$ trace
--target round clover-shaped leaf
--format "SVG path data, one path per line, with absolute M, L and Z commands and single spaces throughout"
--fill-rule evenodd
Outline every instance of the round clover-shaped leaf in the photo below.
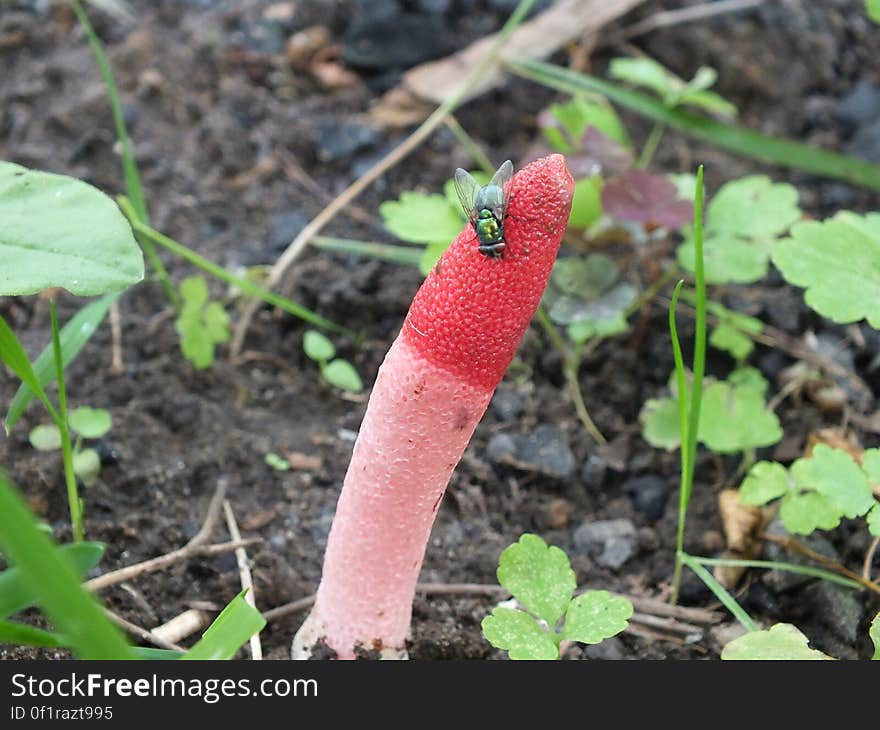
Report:
M 36 449 L 40 451 L 53 451 L 61 448 L 61 433 L 57 426 L 54 424 L 45 424 L 36 426 L 29 434 L 29 443 Z
M 880 502 L 875 501 L 874 505 L 869 511 L 866 516 L 867 523 L 869 531 L 872 535 L 880 536 Z
M 789 494 L 782 501 L 779 515 L 786 529 L 793 534 L 808 535 L 817 529 L 833 529 L 839 525 L 841 516 L 839 510 L 821 495 L 815 492 L 810 492 L 803 494 Z
M 726 231 L 714 231 L 707 229 L 705 233 L 704 246 L 704 270 L 705 278 L 708 283 L 749 283 L 757 281 L 767 274 L 770 250 L 765 241 L 744 239 Z M 680 264 L 689 271 L 695 271 L 695 249 L 693 238 L 689 236 L 677 249 L 677 257 Z
M 779 242 L 773 249 L 773 261 L 788 282 L 806 289 L 805 301 L 815 311 L 837 323 L 850 323 L 865 318 L 874 329 L 880 328 L 880 213 L 862 217 L 840 213 L 828 221 L 799 223 L 792 228 L 790 237 Z
M 832 448 L 825 444 L 819 444 L 814 448 L 811 457 L 797 460 L 791 467 L 791 474 L 796 484 L 801 487 L 814 489 L 836 507 L 842 515 L 851 518 L 863 515 L 873 506 L 874 501 L 870 483 L 864 472 L 848 453 L 841 449 Z
M 869 630 L 869 635 L 874 645 L 874 650 L 872 660 L 880 660 L 880 613 L 878 613 L 872 621 Z
M 627 627 L 629 618 L 633 615 L 633 605 L 625 598 L 614 595 L 606 591 L 588 591 L 572 599 L 567 612 L 562 637 L 587 644 L 596 644 L 621 632 Z
M 69 425 L 75 432 L 84 438 L 95 439 L 104 436 L 112 427 L 112 418 L 110 413 L 104 409 L 96 409 L 84 406 L 75 409 L 69 413 Z
M 462 230 L 463 222 L 456 209 L 445 196 L 436 194 L 429 195 L 405 190 L 397 201 L 387 201 L 382 203 L 379 209 L 386 228 L 400 239 L 415 243 L 429 243 L 441 240 L 451 241 Z
M 496 607 L 490 616 L 484 618 L 481 625 L 484 636 L 494 647 L 508 651 L 511 660 L 553 660 L 559 657 L 558 647 L 548 633 L 537 624 L 534 618 L 522 611 L 506 607 Z
M 765 407 L 763 396 L 749 385 L 732 385 L 727 382 L 715 382 L 705 387 L 698 431 L 698 439 L 716 453 L 731 453 L 774 444 L 782 438 L 782 430 L 777 416 Z
M 721 660 L 828 660 L 832 658 L 819 651 L 809 648 L 807 637 L 793 625 L 780 623 L 767 630 L 749 632 L 728 643 L 724 648 L 721 655 Z
M 94 449 L 88 448 L 78 452 L 73 455 L 73 468 L 76 476 L 80 478 L 86 487 L 93 486 L 96 481 L 101 467 L 100 456 Z
M 671 450 L 680 446 L 681 436 L 679 409 L 677 400 L 673 398 L 647 399 L 638 417 L 642 425 L 642 436 L 650 444 L 656 448 Z
M 62 287 L 76 295 L 89 296 L 122 290 L 140 281 L 144 274 L 143 256 L 127 221 L 112 199 L 87 183 L 67 176 L 31 170 L 10 162 L 0 162 L 0 287 L 0 295 L 31 294 L 50 287 Z
M 752 466 L 739 491 L 739 499 L 745 504 L 762 506 L 773 500 L 784 496 L 788 493 L 789 483 L 788 473 L 784 466 L 776 462 L 760 461 Z
M 713 232 L 725 232 L 749 239 L 771 238 L 781 234 L 800 219 L 801 213 L 798 204 L 798 192 L 794 186 L 784 183 L 773 183 L 768 176 L 756 175 L 741 178 L 728 183 L 721 187 L 712 199 L 707 209 L 707 229 Z
M 504 587 L 529 611 L 546 622 L 552 630 L 567 608 L 576 585 L 574 572 L 565 553 L 557 547 L 548 545 L 538 535 L 523 534 L 518 541 L 505 549 L 500 556 L 497 576 L 500 584 Z

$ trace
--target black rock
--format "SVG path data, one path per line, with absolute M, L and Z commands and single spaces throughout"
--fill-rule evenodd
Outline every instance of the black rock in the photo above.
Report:
M 590 454 L 584 462 L 581 471 L 581 478 L 586 488 L 592 491 L 597 491 L 602 487 L 608 471 L 608 463 L 598 455 Z
M 763 311 L 770 324 L 788 332 L 800 332 L 800 314 L 806 310 L 806 306 L 803 301 L 802 293 L 787 287 L 783 287 L 769 291 L 764 298 L 764 304 Z
M 524 471 L 538 473 L 554 478 L 566 478 L 573 473 L 575 466 L 574 456 L 561 430 L 555 425 L 545 424 L 538 427 L 531 434 L 514 434 L 498 433 L 492 437 L 487 447 L 487 457 L 495 464 L 510 466 Z
M 848 645 L 853 646 L 858 639 L 860 634 L 859 627 L 863 611 L 861 602 L 855 593 L 851 590 L 820 579 L 804 592 L 808 598 L 814 605 L 816 614 L 824 626 L 839 639 Z
M 318 123 L 319 137 L 317 151 L 317 156 L 320 161 L 325 162 L 340 160 L 350 157 L 354 154 L 375 144 L 379 136 L 378 132 L 373 128 L 365 124 L 350 120 L 329 117 L 322 120 Z
M 381 3 L 360 14 L 351 24 L 343 42 L 342 59 L 347 66 L 374 71 L 385 71 L 405 69 L 426 61 L 447 55 L 451 50 L 446 26 L 441 16 L 434 13 L 400 12 L 400 8 L 390 3 Z
M 267 244 L 270 251 L 276 254 L 280 254 L 308 223 L 309 219 L 303 212 L 296 210 L 273 215 L 270 219 Z
M 854 126 L 859 126 L 863 124 L 872 122 L 880 116 L 880 87 L 865 81 L 860 81 L 852 87 L 840 101 L 835 115 L 841 122 Z
M 763 575 L 763 582 L 774 592 L 786 591 L 810 581 L 811 577 L 781 570 L 768 570 Z M 790 554 L 781 546 L 771 542 L 766 542 L 763 556 L 769 561 L 786 562 L 805 565 L 813 565 L 808 558 L 795 554 Z M 827 538 L 818 532 L 814 533 L 799 540 L 814 551 L 834 560 L 839 560 L 840 556 L 835 548 Z M 771 535 L 787 536 L 788 534 L 780 519 L 776 519 L 767 527 L 766 532 Z
M 601 566 L 613 569 L 619 568 L 636 553 L 638 542 L 637 530 L 631 521 L 623 519 L 601 521 L 585 522 L 575 530 L 573 538 L 577 549 L 593 558 Z
M 658 520 L 663 516 L 671 489 L 668 480 L 656 474 L 645 474 L 627 479 L 623 485 L 623 491 L 631 500 L 634 507 L 652 521 Z
M 589 659 L 600 660 L 623 660 L 626 654 L 624 643 L 616 636 L 604 640 L 598 644 L 586 645 L 583 649 L 583 655 Z
M 880 119 L 872 124 L 866 124 L 860 127 L 848 144 L 844 148 L 847 153 L 853 156 L 871 163 L 880 163 Z
M 502 387 L 496 391 L 491 402 L 493 412 L 498 420 L 504 422 L 513 420 L 521 413 L 523 406 L 523 399 L 516 391 L 511 389 Z

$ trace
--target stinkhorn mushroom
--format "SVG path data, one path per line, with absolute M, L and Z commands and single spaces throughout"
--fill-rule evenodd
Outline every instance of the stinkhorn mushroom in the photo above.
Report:
M 505 191 L 507 206 L 503 219 L 504 247 L 500 255 L 481 253 L 474 225 L 470 222 L 449 248 L 417 291 L 401 330 L 380 367 L 354 449 L 328 539 L 321 580 L 312 612 L 293 639 L 292 657 L 310 658 L 322 644 L 342 660 L 363 655 L 405 659 L 413 598 L 429 535 L 448 481 L 516 351 L 543 294 L 567 223 L 574 183 L 561 155 L 555 154 L 533 162 L 513 176 Z

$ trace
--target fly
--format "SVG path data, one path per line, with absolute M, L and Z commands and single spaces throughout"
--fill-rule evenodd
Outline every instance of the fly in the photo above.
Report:
M 510 160 L 503 162 L 487 185 L 481 186 L 468 172 L 461 168 L 456 169 L 454 177 L 454 186 L 467 218 L 475 230 L 478 242 L 478 249 L 482 254 L 494 258 L 499 258 L 506 247 L 504 236 L 504 222 L 508 203 L 507 188 L 513 173 L 513 166 Z

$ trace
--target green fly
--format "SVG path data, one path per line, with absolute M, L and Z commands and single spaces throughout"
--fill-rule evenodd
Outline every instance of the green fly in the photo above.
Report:
M 476 232 L 478 243 L 478 249 L 482 254 L 494 258 L 500 257 L 506 246 L 504 235 L 504 222 L 508 203 L 507 188 L 512 176 L 513 168 L 511 160 L 503 162 L 487 185 L 481 186 L 468 172 L 461 168 L 456 169 L 454 177 L 454 186 L 466 215 Z

